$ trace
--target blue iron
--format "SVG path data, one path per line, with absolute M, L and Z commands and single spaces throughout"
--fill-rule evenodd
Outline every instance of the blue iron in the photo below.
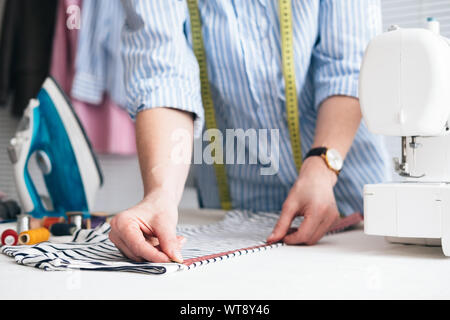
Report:
M 67 212 L 77 212 L 82 213 L 84 218 L 89 218 L 91 209 L 95 200 L 95 195 L 103 183 L 102 173 L 85 132 L 68 99 L 62 90 L 53 78 L 47 78 L 36 99 L 32 99 L 25 111 L 15 136 L 12 140 L 8 149 L 11 161 L 13 163 L 15 180 L 20 201 L 24 212 L 36 218 L 51 217 L 65 217 Z M 45 205 L 34 184 L 28 168 L 29 161 L 33 154 L 42 173 L 51 203 L 51 208 Z

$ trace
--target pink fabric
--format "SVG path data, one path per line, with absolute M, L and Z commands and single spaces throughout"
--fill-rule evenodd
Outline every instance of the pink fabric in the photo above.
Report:
M 101 105 L 93 105 L 71 98 L 73 106 L 88 136 L 95 151 L 100 153 L 130 155 L 136 153 L 135 132 L 134 124 L 127 112 L 118 106 L 106 94 Z M 60 85 L 69 97 L 75 72 L 75 61 L 77 48 L 78 34 L 77 29 L 70 30 L 66 24 L 68 16 L 66 12 L 68 7 L 72 5 L 76 5 L 81 8 L 82 0 L 60 0 L 58 6 L 57 19 L 54 38 L 52 60 L 50 73 Z
M 112 102 L 108 96 L 105 96 L 104 101 L 102 105 L 96 106 L 92 105 L 73 99 L 73 105 L 81 122 L 82 122 L 86 132 L 96 152 L 100 153 L 128 155 L 136 153 L 135 132 L 134 125 L 127 113 Z
M 81 8 L 81 0 L 60 0 L 58 4 L 56 23 L 54 34 L 53 49 L 50 73 L 55 79 L 66 93 L 70 92 L 75 71 L 75 59 L 78 36 L 78 29 L 69 30 L 66 25 L 67 17 L 66 10 L 71 5 L 76 5 Z

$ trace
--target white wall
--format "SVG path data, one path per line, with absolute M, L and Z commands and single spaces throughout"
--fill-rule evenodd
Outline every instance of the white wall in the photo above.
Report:
M 391 25 L 396 24 L 402 27 L 421 27 L 425 26 L 427 17 L 434 17 L 441 22 L 441 31 L 443 35 L 450 37 L 450 0 L 381 0 L 382 6 L 384 31 Z

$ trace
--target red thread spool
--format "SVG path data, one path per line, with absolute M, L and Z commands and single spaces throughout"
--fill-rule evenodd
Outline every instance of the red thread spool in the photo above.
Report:
M 51 226 L 57 223 L 59 223 L 61 222 L 61 218 L 57 217 L 46 217 L 45 219 L 44 217 L 43 224 L 42 222 L 44 228 L 46 228 L 50 230 Z
M 7 229 L 9 230 L 6 230 L 2 233 L 1 240 L 2 245 L 13 246 L 17 244 L 18 242 L 18 235 L 16 231 L 11 229 Z

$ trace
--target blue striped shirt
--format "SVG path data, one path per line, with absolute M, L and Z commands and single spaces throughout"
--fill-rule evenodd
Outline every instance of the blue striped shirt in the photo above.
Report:
M 239 1 L 235 0 L 199 0 L 199 8 L 203 26 L 203 34 L 207 58 L 210 84 L 219 128 L 224 132 L 227 128 L 254 129 L 278 129 L 280 136 L 280 158 L 279 173 L 271 176 L 260 175 L 261 164 L 226 165 L 233 207 L 261 211 L 279 211 L 288 193 L 298 176 L 293 157 L 286 117 L 283 73 L 282 69 L 278 9 L 278 0 Z M 326 98 L 336 95 L 357 97 L 359 69 L 366 44 L 381 30 L 381 17 L 379 0 L 293 0 L 292 5 L 297 88 L 299 100 L 300 126 L 303 154 L 307 153 L 312 145 L 319 106 Z M 169 107 L 195 113 L 195 131 L 198 137 L 204 125 L 204 113 L 202 105 L 198 64 L 193 53 L 187 4 L 184 0 L 122 0 L 128 17 L 123 32 L 123 51 L 129 112 L 133 117 L 140 111 L 157 107 Z M 381 182 L 389 177 L 388 156 L 382 137 L 372 136 L 362 122 L 335 188 L 335 196 L 341 213 L 363 212 L 362 193 L 364 184 Z M 202 207 L 220 208 L 216 179 L 213 165 L 194 165 Z

